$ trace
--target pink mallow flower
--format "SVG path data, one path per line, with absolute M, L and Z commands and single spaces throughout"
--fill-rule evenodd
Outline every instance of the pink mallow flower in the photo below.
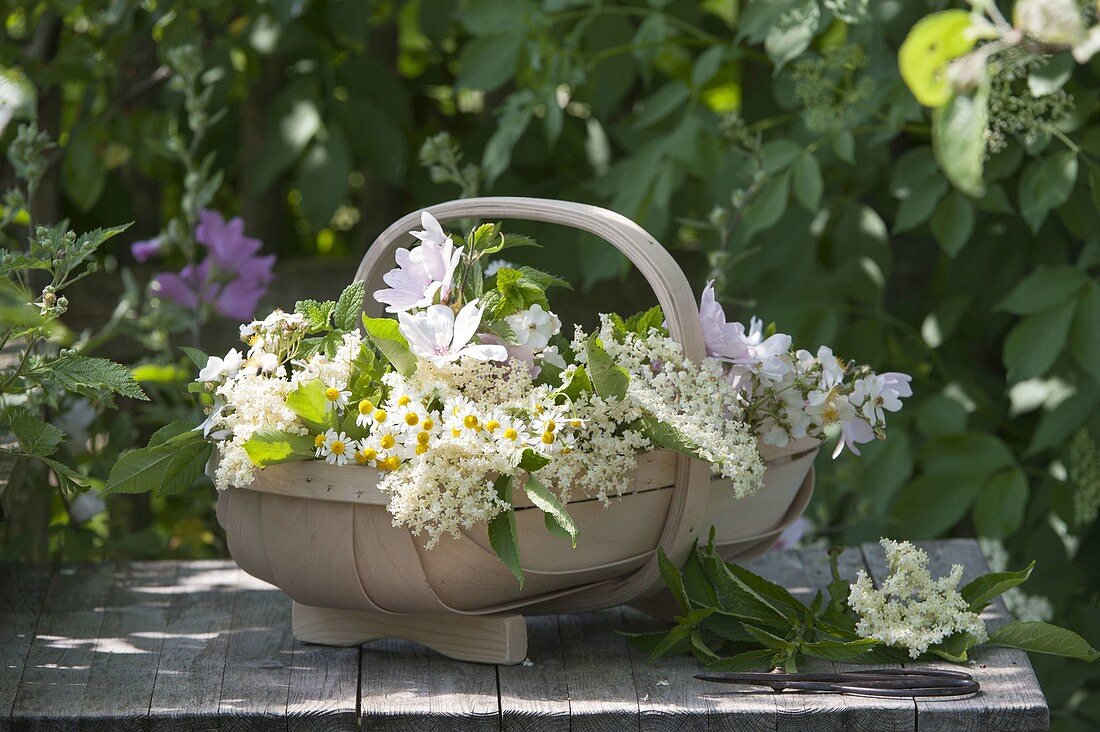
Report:
M 423 211 L 421 219 L 424 230 L 409 232 L 422 243 L 411 250 L 400 247 L 394 255 L 398 267 L 384 274 L 383 281 L 390 287 L 374 292 L 375 300 L 386 305 L 387 312 L 398 313 L 438 303 L 446 303 L 450 296 L 455 271 L 462 257 L 463 247 L 455 247 L 438 222 L 429 212 Z
M 709 281 L 702 294 L 700 304 L 700 319 L 702 323 L 707 355 L 774 379 L 781 379 L 791 368 L 785 357 L 790 352 L 791 336 L 784 334 L 775 334 L 767 338 L 763 336 L 762 321 L 752 317 L 748 331 L 741 323 L 727 321 L 724 309 L 715 299 L 713 281 Z
M 416 313 L 398 312 L 399 329 L 408 341 L 411 351 L 418 356 L 440 365 L 467 357 L 482 361 L 505 361 L 508 357 L 508 350 L 501 345 L 487 344 L 478 345 L 470 343 L 481 323 L 482 311 L 474 300 L 464 306 L 456 316 L 450 307 L 440 304 L 432 305 L 423 311 Z
M 258 256 L 262 243 L 257 239 L 244 236 L 244 222 L 238 217 L 226 222 L 218 212 L 203 210 L 194 237 L 209 252 L 203 261 L 195 265 L 188 265 L 178 273 L 160 273 L 153 279 L 154 290 L 158 296 L 172 300 L 192 310 L 198 310 L 209 303 L 220 316 L 238 320 L 249 320 L 254 314 L 257 305 L 274 278 L 272 271 L 276 255 Z

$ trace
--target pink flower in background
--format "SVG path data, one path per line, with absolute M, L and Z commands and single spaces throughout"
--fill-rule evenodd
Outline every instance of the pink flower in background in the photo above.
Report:
M 209 252 L 204 260 L 196 265 L 188 265 L 178 273 L 160 273 L 154 278 L 153 287 L 158 296 L 172 300 L 194 311 L 205 305 L 211 305 L 220 316 L 237 320 L 250 320 L 254 314 L 256 306 L 273 280 L 274 255 L 262 256 L 258 254 L 262 244 L 260 240 L 244 236 L 244 221 L 238 217 L 226 222 L 218 212 L 203 210 L 195 232 L 196 241 Z
M 137 262 L 143 263 L 161 254 L 162 246 L 161 238 L 157 237 L 151 239 L 134 242 L 131 246 L 131 251 L 133 256 Z
M 452 241 L 432 215 L 426 211 L 422 213 L 423 231 L 409 232 L 422 243 L 411 250 L 400 248 L 394 253 L 398 267 L 385 274 L 382 280 L 390 287 L 373 293 L 375 300 L 387 305 L 386 312 L 398 313 L 421 307 L 427 307 L 437 302 L 446 303 L 449 298 L 455 271 L 461 259 L 463 251 L 462 247 L 455 248 Z

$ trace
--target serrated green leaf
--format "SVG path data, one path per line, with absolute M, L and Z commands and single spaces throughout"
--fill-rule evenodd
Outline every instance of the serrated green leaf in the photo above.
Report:
M 518 542 L 518 536 L 512 498 L 511 476 L 504 475 L 498 478 L 494 483 L 494 488 L 499 498 L 509 506 L 488 523 L 488 534 L 491 546 L 496 554 L 515 577 L 521 590 L 524 584 L 524 574 L 520 561 Z
M 800 647 L 801 651 L 808 655 L 826 660 L 842 662 L 857 662 L 878 644 L 878 641 L 872 638 L 865 638 L 851 641 L 824 640 L 809 642 L 803 642 Z
M 185 346 L 180 346 L 180 349 L 197 368 L 201 369 L 205 367 L 209 359 L 209 355 L 197 348 Z
M 319 302 L 315 300 L 308 299 L 299 301 L 295 305 L 295 313 L 303 316 L 307 325 L 307 332 L 313 333 L 330 330 L 332 316 L 336 308 L 336 302 L 332 301 Z
M 773 659 L 775 652 L 770 649 L 759 649 L 741 653 L 706 665 L 706 670 L 712 672 L 728 672 L 732 673 L 759 670 L 763 669 L 769 670 L 774 666 Z
M 1077 633 L 1048 623 L 1035 621 L 1016 621 L 991 632 L 988 644 L 1019 649 L 1026 651 L 1074 658 L 1090 662 L 1100 657 L 1100 653 Z
M 335 326 L 339 330 L 349 331 L 356 328 L 360 317 L 365 293 L 364 282 L 356 281 L 344 289 L 335 305 L 332 315 Z
M 21 451 L 25 454 L 40 457 L 47 457 L 55 453 L 65 435 L 59 428 L 44 421 L 23 407 L 17 407 L 8 408 L 3 415 L 11 432 L 18 441 Z
M 687 597 L 680 572 L 660 547 L 658 553 L 659 572 L 667 588 L 683 611 L 690 612 L 691 605 Z
M 577 543 L 578 530 L 574 521 L 565 507 L 554 493 L 537 479 L 534 475 L 529 475 L 525 487 L 525 491 L 528 497 L 535 506 L 546 514 L 547 518 L 552 519 L 554 523 L 567 533 L 574 549 Z
M 521 469 L 529 473 L 533 473 L 549 464 L 552 459 L 532 449 L 528 448 L 523 450 L 519 465 Z
M 35 370 L 41 373 L 43 380 L 53 381 L 64 390 L 73 392 L 107 401 L 112 393 L 139 400 L 148 401 L 148 397 L 134 379 L 128 367 L 102 358 L 73 355 L 65 356 L 40 366 Z
M 201 475 L 210 453 L 211 445 L 205 441 L 201 432 L 189 432 L 187 439 L 181 437 L 156 446 L 137 449 L 123 455 L 115 464 L 103 489 L 103 493 L 141 493 L 155 490 L 167 494 L 177 493 L 187 489 L 197 477 Z

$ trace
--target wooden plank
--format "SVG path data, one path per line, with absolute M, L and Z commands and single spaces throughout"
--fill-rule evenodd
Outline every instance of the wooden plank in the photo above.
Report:
M 360 657 L 360 647 L 343 648 L 313 645 L 294 640 L 288 659 L 291 673 L 286 712 L 287 731 L 304 732 L 357 728 Z
M 877 698 L 853 696 L 842 696 L 845 708 L 843 720 L 844 728 L 872 732 L 916 731 L 916 707 L 913 699 Z M 799 551 L 809 586 L 812 590 L 823 589 L 832 579 L 827 554 L 819 548 Z M 860 548 L 846 548 L 838 559 L 839 574 L 850 581 L 854 581 L 858 569 L 866 569 Z M 823 671 L 831 669 L 836 672 L 852 671 L 868 667 L 864 665 L 837 662 L 833 663 L 821 662 Z M 874 664 L 880 669 L 890 664 Z
M 51 575 L 50 568 L 44 565 L 19 565 L 6 563 L 0 565 L 0 622 L 0 731 L 5 732 L 10 729 L 10 718 L 27 659 L 39 620 Z
M 559 616 L 559 623 L 569 699 L 572 731 L 638 728 L 640 723 L 638 696 L 630 660 L 630 649 L 626 639 L 615 632 L 625 628 L 622 608 L 613 608 L 608 610 Z
M 694 679 L 693 675 L 700 670 L 698 662 L 690 655 L 667 656 L 652 662 L 647 655 L 631 647 L 630 657 L 640 716 L 640 729 L 645 730 L 676 732 L 682 730 L 704 732 L 708 729 L 706 692 L 714 690 L 712 685 Z M 668 628 L 668 624 L 657 621 L 627 607 L 624 612 L 626 630 L 633 632 L 646 632 Z
M 380 640 L 364 646 L 361 652 L 361 730 L 496 730 L 499 726 L 499 705 L 497 691 L 496 667 L 453 661 L 428 650 L 419 644 L 400 640 Z
M 972 662 L 966 669 L 982 685 L 982 692 L 968 699 L 916 700 L 917 726 L 922 732 L 967 732 L 980 730 L 1019 731 L 1045 730 L 1049 728 L 1049 710 L 1025 653 L 1009 649 L 989 647 L 971 653 Z M 933 577 L 946 575 L 957 562 L 965 567 L 962 584 L 989 570 L 976 541 L 968 539 L 921 543 L 929 555 L 929 567 Z M 864 544 L 863 554 L 872 577 L 879 583 L 887 573 L 883 551 L 878 544 Z M 1003 603 L 999 599 L 982 615 L 990 630 L 1011 620 Z M 959 669 L 958 665 L 943 662 L 920 665 L 934 668 Z
M 199 561 L 181 563 L 174 587 L 170 589 L 165 634 L 150 706 L 150 727 L 154 730 L 217 730 L 222 678 L 226 660 L 235 586 L 242 573 L 232 561 Z
M 559 616 L 536 616 L 527 619 L 528 645 L 528 661 L 523 664 L 497 667 L 502 729 L 519 731 L 536 730 L 570 730 L 570 708 L 559 622 Z
M 178 565 L 173 562 L 136 562 L 125 565 L 108 592 L 103 619 L 79 716 L 81 730 L 136 730 L 145 728 L 152 699 L 157 670 L 164 640 L 170 589 L 174 586 Z
M 18 728 L 23 724 L 63 729 L 77 727 L 77 713 L 82 706 L 105 614 L 103 608 L 111 586 L 124 577 L 126 568 L 111 564 L 96 565 L 63 565 L 51 577 L 42 612 L 12 710 L 13 726 Z
M 220 730 L 285 730 L 290 684 L 289 651 L 293 643 L 291 632 L 291 600 L 268 584 L 243 573 L 239 576 L 234 593 L 232 615 L 223 672 L 218 716 Z

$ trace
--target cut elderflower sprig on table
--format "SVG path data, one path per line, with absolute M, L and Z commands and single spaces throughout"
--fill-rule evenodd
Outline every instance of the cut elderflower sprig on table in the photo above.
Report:
M 839 549 L 830 552 L 832 581 L 807 605 L 792 595 L 788 590 L 739 566 L 724 562 L 715 547 L 713 532 L 708 544 L 694 547 L 682 568 L 678 568 L 661 552 L 659 558 L 662 577 L 682 613 L 669 631 L 627 634 L 631 642 L 655 659 L 668 654 L 690 653 L 710 671 L 739 672 L 780 668 L 793 674 L 806 658 L 855 663 L 908 663 L 914 660 L 967 662 L 973 648 L 987 644 L 1093 662 L 1100 653 L 1076 632 L 1044 622 L 1019 620 L 1005 624 L 990 632 L 980 614 L 1000 596 L 1027 581 L 1036 563 L 1021 570 L 985 573 L 959 588 L 965 567 L 955 563 L 947 576 L 932 578 L 927 552 L 909 543 L 881 539 L 887 573 L 877 587 L 865 570 L 859 569 L 853 582 L 839 572 Z
M 489 259 L 510 247 L 536 245 L 532 240 L 487 224 L 476 227 L 459 244 L 426 212 L 414 247 L 398 249 L 383 289 L 370 294 L 392 317 L 361 317 L 364 285 L 355 282 L 334 302 L 307 301 L 240 327 L 242 346 L 217 357 L 187 349 L 200 371 L 192 389 L 208 401 L 208 416 L 198 430 L 181 423 L 160 430 L 147 448 L 124 455 L 111 475 L 108 491 L 138 490 L 151 483 L 181 491 L 198 477 L 214 445 L 213 478 L 218 489 L 248 487 L 258 469 L 289 461 L 322 460 L 337 469 L 373 469 L 370 479 L 386 494 L 394 524 L 426 537 L 427 547 L 485 520 L 493 549 L 522 583 L 514 516 L 514 492 L 521 490 L 546 516 L 546 527 L 576 545 L 578 531 L 566 507 L 571 500 L 595 497 L 605 502 L 631 489 L 637 454 L 656 449 L 671 449 L 705 460 L 743 498 L 761 489 L 764 471 L 757 442 L 783 447 L 793 440 L 839 434 L 837 452 L 885 436 L 885 418 L 911 393 L 908 375 L 875 373 L 839 360 L 826 346 L 813 353 L 792 349 L 789 335 L 763 333 L 760 321 L 728 322 L 709 284 L 700 301 L 707 356 L 696 364 L 669 335 L 658 307 L 627 318 L 604 313 L 594 333 L 575 326 L 569 334 L 551 307 L 549 292 L 570 285 L 549 273 Z

